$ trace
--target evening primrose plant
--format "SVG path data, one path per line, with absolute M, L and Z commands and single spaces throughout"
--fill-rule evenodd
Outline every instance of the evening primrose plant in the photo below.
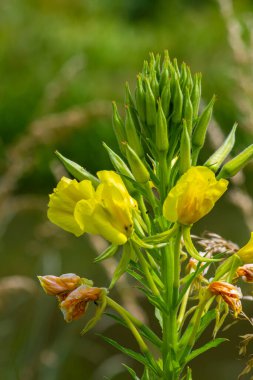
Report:
M 143 372 L 138 376 L 132 368 L 124 366 L 134 380 L 191 380 L 193 376 L 189 365 L 193 359 L 227 340 L 216 336 L 229 313 L 235 318 L 247 318 L 243 312 L 241 290 L 236 284 L 240 281 L 253 282 L 253 232 L 248 243 L 240 249 L 211 233 L 204 243 L 193 238 L 191 231 L 193 225 L 210 212 L 229 187 L 229 179 L 242 169 L 253 156 L 253 144 L 248 147 L 236 157 L 230 158 L 235 141 L 236 124 L 222 145 L 205 163 L 199 159 L 199 154 L 205 143 L 206 132 L 212 115 L 215 97 L 201 111 L 201 74 L 192 75 L 188 66 L 184 63 L 179 67 L 176 59 L 171 61 L 166 50 L 164 56 L 150 54 L 149 62 L 145 61 L 142 70 L 138 75 L 134 96 L 126 84 L 125 108 L 119 112 L 115 101 L 113 105 L 112 123 L 121 154 L 116 153 L 103 143 L 115 170 L 100 170 L 95 177 L 80 166 L 57 152 L 57 156 L 74 179 L 63 177 L 50 196 L 48 215 L 51 222 L 78 237 L 86 233 L 101 236 L 109 242 L 108 248 L 96 258 L 95 263 L 116 256 L 118 264 L 109 285 L 102 288 L 95 287 L 91 281 L 73 274 L 39 276 L 40 283 L 47 294 L 56 296 L 65 320 L 70 322 L 83 316 L 90 303 L 95 303 L 95 314 L 86 324 L 82 332 L 84 334 L 94 326 L 105 312 L 111 309 L 115 312 L 109 315 L 125 328 L 130 330 L 139 347 L 139 352 L 126 348 L 123 341 L 117 342 L 104 336 L 105 341 L 143 365 Z M 159 321 L 160 330 L 154 331 L 110 297 L 110 291 L 124 273 L 131 276 L 153 308 L 153 317 Z M 199 338 L 211 324 L 214 333 L 204 345 L 199 345 Z

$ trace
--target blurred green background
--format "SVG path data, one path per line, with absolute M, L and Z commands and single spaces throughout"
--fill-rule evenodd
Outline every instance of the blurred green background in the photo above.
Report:
M 89 380 L 114 379 L 130 379 L 121 363 L 132 365 L 139 371 L 138 366 L 104 343 L 96 333 L 118 338 L 123 344 L 133 347 L 130 335 L 105 316 L 95 329 L 82 338 L 78 333 L 84 324 L 82 320 L 69 325 L 65 324 L 53 298 L 46 297 L 38 285 L 35 275 L 73 272 L 92 279 L 99 286 L 107 286 L 110 262 L 107 267 L 92 263 L 96 253 L 104 247 L 103 241 L 85 236 L 78 239 L 47 223 L 46 212 L 48 196 L 64 171 L 54 156 L 55 149 L 84 166 L 92 172 L 111 167 L 102 145 L 102 140 L 117 151 L 111 125 L 111 101 L 115 99 L 120 106 L 124 104 L 124 84 L 127 80 L 133 90 L 135 79 L 150 51 L 157 53 L 168 49 L 171 56 L 190 65 L 193 72 L 203 72 L 203 100 L 208 101 L 214 92 L 218 96 L 214 114 L 216 122 L 203 155 L 203 161 L 222 137 L 222 133 L 227 133 L 236 120 L 239 124 L 235 154 L 251 143 L 253 138 L 253 5 L 251 0 L 232 1 L 228 0 L 156 0 L 1 0 L 0 5 L 0 121 L 1 125 L 0 146 L 0 258 L 0 380 L 61 380 L 78 378 Z M 231 184 L 231 190 L 217 206 L 212 214 L 201 221 L 194 232 L 199 233 L 205 230 L 216 232 L 239 244 L 245 244 L 253 227 L 253 167 L 251 163 Z M 243 321 L 225 332 L 231 341 L 194 361 L 192 365 L 195 380 L 235 380 L 245 365 L 245 359 L 238 359 L 238 335 L 253 332 L 250 324 Z M 152 313 L 136 290 L 124 280 L 112 294 L 151 324 L 156 326 Z M 252 317 L 252 309 L 248 301 L 244 310 Z

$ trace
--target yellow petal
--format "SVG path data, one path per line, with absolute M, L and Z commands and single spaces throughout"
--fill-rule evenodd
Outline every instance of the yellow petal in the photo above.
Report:
M 253 262 L 253 232 L 251 232 L 251 236 L 249 242 L 239 250 L 236 254 L 240 257 L 244 264 L 252 264 Z

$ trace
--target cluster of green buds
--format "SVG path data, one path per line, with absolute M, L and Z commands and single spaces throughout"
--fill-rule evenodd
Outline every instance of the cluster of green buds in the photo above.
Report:
M 164 197 L 168 189 L 168 184 L 173 185 L 177 178 L 198 162 L 199 153 L 205 142 L 207 129 L 212 116 L 213 107 L 215 102 L 215 95 L 201 112 L 200 110 L 201 94 L 201 74 L 197 73 L 193 76 L 188 66 L 184 63 L 179 67 L 176 59 L 171 61 L 166 50 L 162 63 L 160 55 L 150 54 L 150 61 L 144 61 L 142 72 L 137 75 L 137 83 L 134 96 L 132 96 L 128 84 L 126 84 L 125 106 L 125 118 L 121 117 L 115 102 L 113 102 L 113 126 L 121 152 L 126 158 L 137 182 L 144 183 L 150 180 L 155 182 L 149 166 L 157 166 L 152 168 L 159 177 L 159 172 L 167 172 L 164 194 L 160 194 Z M 224 161 L 230 153 L 234 145 L 236 128 L 236 123 L 232 128 L 229 135 L 222 145 L 204 164 L 215 173 L 219 171 L 218 178 L 228 178 L 234 176 L 253 156 L 253 145 L 251 145 L 236 157 L 229 161 L 222 167 Z M 127 176 L 125 165 L 114 155 L 112 159 L 115 167 L 121 174 Z

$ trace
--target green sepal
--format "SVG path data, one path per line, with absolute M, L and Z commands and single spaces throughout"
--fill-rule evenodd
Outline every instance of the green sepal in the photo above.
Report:
M 217 338 L 207 343 L 201 347 L 192 351 L 191 353 L 186 359 L 185 363 L 187 363 L 194 359 L 196 357 L 207 351 L 212 348 L 214 348 L 218 346 L 222 343 L 230 340 L 223 338 Z
M 60 153 L 58 151 L 54 151 L 56 155 L 63 164 L 67 171 L 75 178 L 80 181 L 85 180 L 90 180 L 95 188 L 99 185 L 100 182 L 98 178 L 94 176 L 81 166 L 73 161 L 70 160 L 65 157 Z
M 170 81 L 168 76 L 167 75 L 161 94 L 161 102 L 164 113 L 166 118 L 169 116 L 170 105 L 171 97 Z
M 204 165 L 208 167 L 210 169 L 215 173 L 220 167 L 223 162 L 229 154 L 233 148 L 235 141 L 235 134 L 237 126 L 236 122 L 233 126 L 231 131 L 228 136 L 224 142 L 208 159 L 205 163 Z
M 96 258 L 94 260 L 95 263 L 100 262 L 111 257 L 115 255 L 119 247 L 120 246 L 116 245 L 113 244 L 108 247 Z
M 130 244 L 126 243 L 123 247 L 123 250 L 121 258 L 113 274 L 113 275 L 109 288 L 109 290 L 111 290 L 117 281 L 126 271 L 132 256 L 134 254 L 131 249 Z
M 82 335 L 86 334 L 89 330 L 93 328 L 101 318 L 104 311 L 107 305 L 106 294 L 107 296 L 107 292 L 104 288 L 104 290 L 102 290 L 99 300 L 100 301 L 97 301 L 96 311 L 94 317 L 89 320 L 83 329 L 82 328 L 81 335 Z
M 214 259 L 203 257 L 201 256 L 193 244 L 190 233 L 190 227 L 184 226 L 183 225 L 182 231 L 183 229 L 183 233 L 184 241 L 186 249 L 190 256 L 201 262 L 216 262 L 222 260 L 220 259 Z
M 253 159 L 253 144 L 249 146 L 234 158 L 226 163 L 222 168 L 220 172 L 217 177 L 218 179 L 223 178 L 228 178 L 232 177 L 238 173 L 249 161 Z

